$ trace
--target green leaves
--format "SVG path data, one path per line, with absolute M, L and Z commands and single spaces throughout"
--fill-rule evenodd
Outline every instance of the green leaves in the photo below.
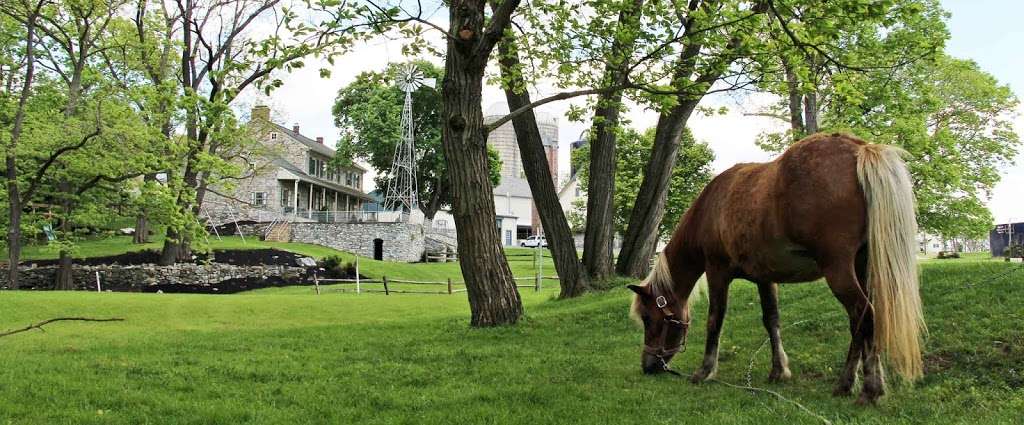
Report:
M 694 141 L 690 130 L 685 130 L 681 139 L 675 168 L 673 168 L 668 191 L 665 216 L 658 227 L 659 236 L 665 237 L 669 236 L 687 208 L 712 177 L 710 165 L 714 158 L 714 154 L 706 143 Z M 638 193 L 644 177 L 645 168 L 650 160 L 655 128 L 651 128 L 642 133 L 627 129 L 620 132 L 617 147 L 614 204 L 615 213 L 614 222 L 616 232 L 624 234 Z M 589 147 L 585 146 L 573 151 L 572 163 L 579 171 L 576 177 L 581 187 L 585 192 L 589 165 Z M 573 229 L 582 229 L 585 221 L 585 202 L 573 205 L 573 210 L 567 215 Z

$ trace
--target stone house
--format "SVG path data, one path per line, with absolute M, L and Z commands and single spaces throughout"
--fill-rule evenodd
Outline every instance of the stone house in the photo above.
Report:
M 270 120 L 270 108 L 266 106 L 254 106 L 248 125 L 264 149 L 255 163 L 260 164 L 247 177 L 237 182 L 230 188 L 216 188 L 208 193 L 204 201 L 205 214 L 215 225 L 233 221 L 270 222 L 278 221 L 297 222 L 312 222 L 365 221 L 362 204 L 372 200 L 363 190 L 364 176 L 367 170 L 355 164 L 348 167 L 332 167 L 328 165 L 336 150 L 324 145 L 322 137 L 311 138 L 301 134 L 298 124 L 289 129 Z

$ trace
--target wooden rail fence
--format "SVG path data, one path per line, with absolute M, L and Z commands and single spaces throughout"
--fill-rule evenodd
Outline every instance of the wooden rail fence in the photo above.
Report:
M 365 292 L 391 294 L 453 294 L 467 291 L 463 288 L 454 288 L 455 285 L 464 285 L 464 282 L 453 282 L 450 277 L 445 281 L 427 281 L 396 279 L 383 276 L 379 279 L 363 279 L 359 277 L 359 261 L 357 256 L 355 260 L 355 272 L 356 278 L 350 279 L 320 278 L 314 271 L 313 278 L 314 289 L 318 295 L 322 293 L 321 284 L 332 284 L 355 285 L 354 292 L 359 293 Z M 543 279 L 558 280 L 558 276 L 543 276 L 543 259 L 552 257 L 544 254 L 546 250 L 536 249 L 530 254 L 507 254 L 508 261 L 533 261 L 535 273 L 533 276 L 514 277 L 518 288 L 532 288 L 536 291 L 542 291 L 542 283 Z M 394 289 L 388 284 L 418 285 L 427 286 L 445 286 L 446 290 L 433 291 L 429 290 Z M 382 285 L 382 289 L 372 288 L 364 288 L 363 285 Z M 350 289 L 340 288 L 335 288 L 334 291 L 343 292 L 350 291 Z M 532 281 L 532 284 L 517 284 L 521 281 Z M 530 257 L 524 259 L 519 257 Z

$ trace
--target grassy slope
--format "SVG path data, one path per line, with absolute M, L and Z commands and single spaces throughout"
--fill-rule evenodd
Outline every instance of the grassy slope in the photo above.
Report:
M 567 301 L 553 301 L 554 286 L 542 292 L 523 291 L 528 316 L 520 326 L 472 331 L 466 326 L 468 311 L 464 296 L 311 295 L 307 289 L 258 291 L 249 296 L 0 292 L 0 330 L 59 315 L 122 316 L 123 323 L 58 323 L 44 332 L 29 332 L 0 340 L 0 423 L 448 423 L 813 423 L 813 419 L 787 403 L 714 384 L 694 385 L 671 376 L 647 377 L 638 373 L 640 332 L 626 317 L 627 294 L 623 289 Z M 850 399 L 830 397 L 830 389 L 849 343 L 846 323 L 824 284 L 788 285 L 780 291 L 783 321 L 783 335 L 795 377 L 789 384 L 766 385 L 770 356 L 765 348 L 754 357 L 753 385 L 774 389 L 838 423 L 1017 423 L 1024 408 L 1024 271 L 968 288 L 963 284 L 1014 266 L 989 261 L 947 260 L 924 264 L 923 289 L 931 335 L 926 348 L 930 374 L 913 388 L 893 384 L 880 408 L 856 408 Z M 754 288 L 743 281 L 733 285 L 728 323 L 723 335 L 720 379 L 743 384 L 750 359 L 764 339 Z M 673 365 L 686 373 L 697 366 L 704 335 L 698 324 L 691 335 L 689 348 Z M 698 313 L 695 323 L 703 324 L 705 315 Z

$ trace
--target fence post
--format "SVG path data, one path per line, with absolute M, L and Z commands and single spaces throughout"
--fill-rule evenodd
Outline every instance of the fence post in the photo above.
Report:
M 451 278 L 449 277 L 447 280 L 447 291 L 450 296 L 453 293 L 452 282 Z
M 355 272 L 356 288 L 357 294 L 361 293 L 360 282 L 360 278 L 358 254 L 355 257 Z
M 389 295 L 388 280 L 386 276 L 382 276 L 382 279 L 385 292 L 386 295 Z
M 542 273 L 542 266 L 541 261 L 542 257 L 540 248 L 539 246 L 533 249 L 535 249 L 534 261 L 535 265 L 535 274 L 536 272 L 535 281 L 535 291 L 540 291 L 541 287 Z
M 96 278 L 96 284 L 97 292 L 102 292 L 101 289 L 101 287 L 100 272 L 98 271 L 95 272 Z
M 316 294 L 319 295 L 321 294 L 318 276 L 316 270 L 314 270 L 313 273 L 313 277 L 315 288 Z

